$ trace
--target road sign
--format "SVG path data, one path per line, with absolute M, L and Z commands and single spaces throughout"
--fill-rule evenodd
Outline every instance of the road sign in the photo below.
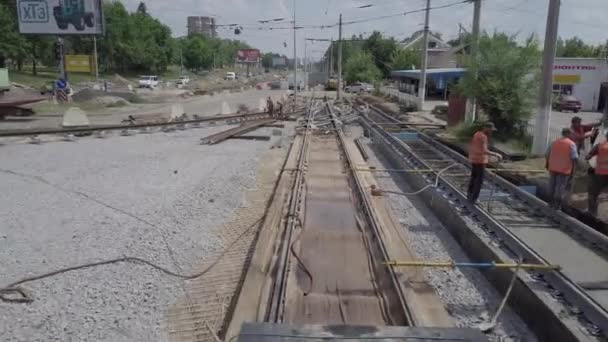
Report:
M 17 0 L 17 4 L 19 27 L 20 32 L 26 34 L 58 34 L 62 35 L 81 34 L 103 34 L 103 20 L 101 0 Z
M 90 73 L 92 69 L 91 66 L 91 55 L 65 55 L 65 64 L 67 72 L 71 72 Z
M 55 84 L 57 89 L 65 89 L 67 86 L 67 81 L 63 79 L 58 79 Z

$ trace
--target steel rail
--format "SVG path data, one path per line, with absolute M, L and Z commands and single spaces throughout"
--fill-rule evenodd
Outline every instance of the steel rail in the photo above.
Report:
M 366 194 L 367 189 L 363 185 L 360 178 L 357 174 L 355 165 L 345 143 L 345 139 L 343 131 L 339 128 L 338 123 L 339 119 L 335 115 L 330 105 L 326 104 L 337 133 L 338 139 L 346 158 L 348 169 L 355 184 L 354 190 L 357 194 L 361 202 L 361 207 L 365 213 L 366 222 L 371 228 L 385 263 L 391 260 L 385 244 L 381 235 L 377 217 L 372 209 L 372 205 L 369 198 Z M 391 266 L 388 271 L 393 289 L 397 295 L 401 309 L 409 326 L 415 326 L 415 314 L 410 310 L 399 282 L 398 276 Z
M 285 300 L 288 275 L 290 264 L 290 259 L 289 254 L 293 238 L 293 233 L 299 221 L 298 208 L 300 204 L 301 196 L 301 189 L 303 181 L 303 172 L 306 162 L 308 150 L 310 123 L 313 117 L 312 107 L 314 99 L 312 97 L 307 109 L 306 126 L 304 136 L 298 156 L 298 164 L 292 186 L 291 194 L 289 199 L 288 212 L 286 219 L 286 226 L 282 245 L 281 245 L 277 264 L 273 267 L 277 278 L 273 283 L 270 295 L 270 302 L 269 307 L 265 315 L 265 322 L 281 323 L 283 321 Z
M 237 127 L 231 128 L 227 130 L 217 133 L 213 134 L 201 139 L 201 144 L 207 144 L 212 145 L 217 144 L 231 138 L 245 134 L 257 129 L 265 125 L 270 124 L 276 121 L 275 119 L 263 119 L 252 122 L 245 123 Z
M 432 183 L 437 176 L 440 184 L 435 191 L 449 201 L 461 214 L 474 218 L 480 225 L 508 255 L 521 256 L 529 262 L 548 265 L 549 263 L 545 258 L 509 229 L 509 224 L 481 206 L 469 204 L 460 185 L 454 184 L 454 178 L 447 175 L 422 174 L 426 184 Z M 603 253 L 602 258 L 607 259 L 605 252 L 608 245 L 608 238 L 574 219 L 562 213 L 557 213 L 551 209 L 541 200 L 523 191 L 501 177 L 497 175 L 486 181 L 494 186 L 499 186 L 502 191 L 513 197 L 518 205 L 510 208 L 520 215 L 530 214 L 528 218 L 532 222 L 544 221 L 550 223 L 549 228 L 561 229 L 573 239 L 586 240 L 590 251 Z M 608 311 L 585 290 L 560 270 L 541 275 L 530 272 L 531 276 L 545 287 L 545 292 L 550 292 L 556 300 L 563 301 L 567 312 L 573 313 L 583 322 L 588 321 L 582 326 L 591 335 L 605 335 L 608 331 Z M 468 163 L 463 156 L 441 144 L 423 133 L 419 132 L 420 142 L 429 148 L 419 151 L 397 138 L 367 117 L 363 115 L 360 121 L 363 127 L 372 132 L 374 142 L 380 144 L 387 151 L 413 169 L 420 168 L 438 169 L 437 163 L 459 163 L 461 168 L 469 169 Z M 372 106 L 373 113 L 380 117 L 387 115 Z
M 158 122 L 114 125 L 105 125 L 86 127 L 63 128 L 51 129 L 34 129 L 12 130 L 0 131 L 0 137 L 18 137 L 44 135 L 66 134 L 81 133 L 88 133 L 101 131 L 124 130 L 152 127 L 163 127 L 198 123 L 235 120 L 237 122 L 270 118 L 269 114 L 264 112 L 254 113 L 239 114 L 220 116 L 209 116 L 186 120 L 167 122 Z

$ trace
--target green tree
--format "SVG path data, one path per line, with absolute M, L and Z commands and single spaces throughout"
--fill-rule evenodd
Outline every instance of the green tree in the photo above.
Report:
M 392 70 L 399 70 L 418 69 L 420 65 L 420 56 L 419 52 L 412 49 L 401 49 L 394 52 L 391 58 L 390 66 Z
M 496 32 L 492 35 L 485 33 L 480 37 L 479 59 L 477 64 L 468 56 L 463 59 L 467 71 L 459 86 L 459 90 L 463 95 L 477 98 L 477 103 L 484 113 L 500 128 L 498 135 L 502 137 L 520 137 L 526 135 L 526 126 L 534 104 L 534 96 L 536 92 L 536 79 L 529 76 L 538 72 L 540 63 L 540 54 L 537 40 L 532 37 L 528 38 L 523 45 L 518 45 L 516 36 Z M 475 80 L 475 73 L 479 75 Z
M 18 68 L 21 69 L 23 62 L 28 55 L 30 50 L 29 42 L 18 31 L 17 23 L 15 19 L 16 17 L 16 12 L 13 5 L 11 6 L 0 3 L 0 56 L 4 59 L 10 59 L 17 62 Z
M 603 46 L 594 46 L 590 44 L 585 43 L 583 40 L 576 36 L 565 40 L 558 38 L 556 50 L 556 57 L 602 57 L 601 51 Z
M 206 38 L 201 35 L 196 34 L 188 37 L 183 43 L 183 52 L 184 64 L 187 68 L 195 71 L 199 71 L 205 69 L 209 69 L 213 63 L 213 50 Z
M 271 68 L 274 55 L 273 53 L 265 53 L 262 58 L 262 66 L 265 68 Z
M 137 13 L 146 14 L 147 16 L 147 8 L 146 4 L 142 1 L 141 1 L 138 6 L 137 9 Z
M 362 46 L 363 49 L 371 54 L 374 63 L 377 67 L 382 72 L 385 77 L 389 76 L 391 69 L 391 63 L 393 54 L 397 51 L 397 45 L 395 39 L 391 37 L 389 38 L 384 38 L 380 32 L 374 31 L 365 41 Z
M 373 82 L 382 78 L 382 73 L 375 64 L 371 53 L 367 52 L 361 52 L 348 59 L 344 67 L 344 72 L 346 83 L 361 82 Z
M 352 56 L 356 55 L 362 51 L 363 40 L 359 40 L 356 36 L 352 36 L 351 40 L 344 40 L 342 43 L 342 58 L 343 62 L 349 60 Z M 339 45 L 337 41 L 333 41 L 328 48 L 327 55 L 331 54 L 332 58 L 333 70 L 337 73 L 338 67 L 338 47 Z

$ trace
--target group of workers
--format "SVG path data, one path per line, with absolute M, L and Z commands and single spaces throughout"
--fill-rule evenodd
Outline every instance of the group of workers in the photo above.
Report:
M 283 116 L 283 105 L 282 101 L 277 101 L 277 110 L 275 113 L 274 107 L 274 103 L 270 95 L 267 99 L 266 110 L 270 115 L 271 117 L 282 118 Z
M 549 205 L 559 211 L 566 204 L 579 159 L 579 155 L 584 148 L 586 139 L 590 138 L 592 145 L 599 134 L 598 128 L 602 123 L 583 125 L 580 117 L 574 117 L 571 121 L 571 127 L 563 129 L 560 138 L 551 143 L 546 153 L 546 168 L 549 172 L 550 177 L 549 188 Z M 484 171 L 489 161 L 490 155 L 502 161 L 502 155 L 489 150 L 488 140 L 496 129 L 493 123 L 489 122 L 483 125 L 482 129 L 475 133 L 471 141 L 469 153 L 469 161 L 471 165 L 471 172 L 467 195 L 467 199 L 472 203 L 477 202 L 483 183 Z M 585 157 L 586 162 L 596 157 L 595 167 L 589 167 L 588 172 L 590 178 L 588 184 L 588 212 L 597 217 L 599 195 L 603 189 L 608 188 L 608 132 L 605 142 L 595 145 Z

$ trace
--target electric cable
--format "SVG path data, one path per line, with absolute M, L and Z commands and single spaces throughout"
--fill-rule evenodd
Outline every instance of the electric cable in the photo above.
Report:
M 213 262 L 202 271 L 192 274 L 182 274 L 175 272 L 139 257 L 125 257 L 112 259 L 63 268 L 53 271 L 33 276 L 23 278 L 13 282 L 6 286 L 0 289 L 0 299 L 5 302 L 20 303 L 28 303 L 33 302 L 33 298 L 19 285 L 26 283 L 51 277 L 73 271 L 111 264 L 122 263 L 144 264 L 160 271 L 170 276 L 186 280 L 190 280 L 198 278 L 204 275 L 214 268 L 230 249 L 253 228 L 257 226 L 261 220 L 260 218 L 242 232 L 217 256 Z M 22 296 L 18 298 L 9 297 L 15 294 Z

